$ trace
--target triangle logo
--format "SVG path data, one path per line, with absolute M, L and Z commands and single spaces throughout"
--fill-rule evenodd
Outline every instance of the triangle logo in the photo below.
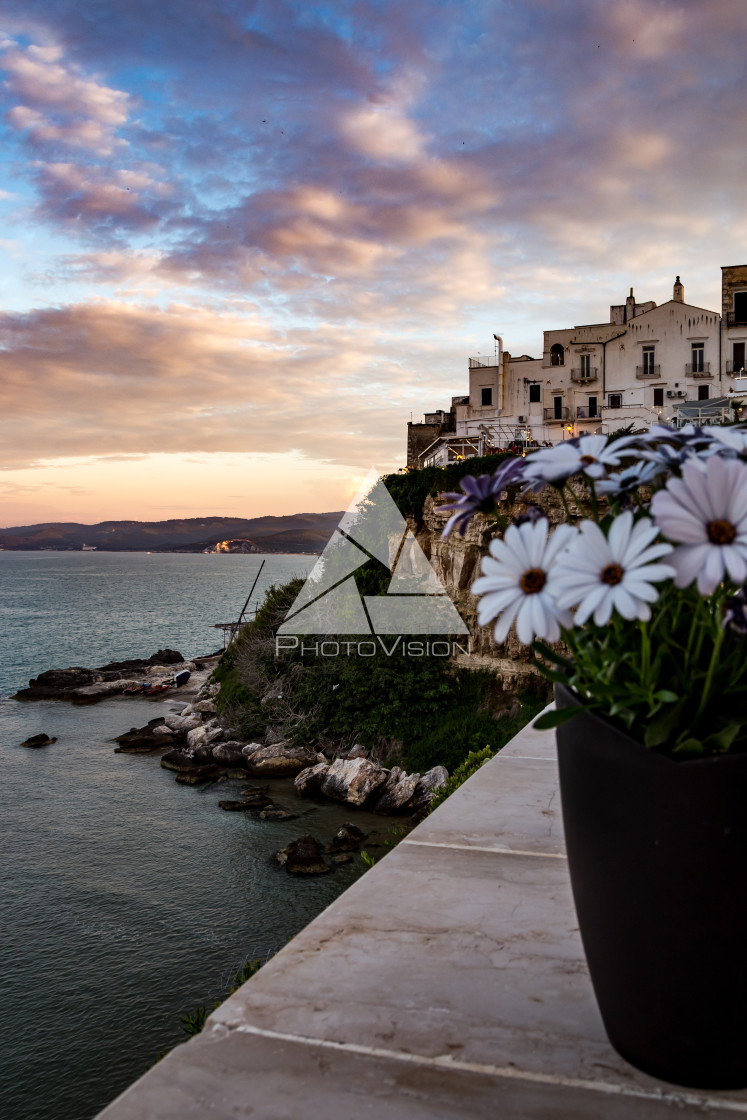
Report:
M 378 474 L 371 469 L 308 577 L 277 633 L 295 635 L 411 634 L 434 635 L 467 635 L 468 630 L 431 565 Z M 361 597 L 353 573 L 373 558 L 379 560 L 392 573 L 386 595 Z

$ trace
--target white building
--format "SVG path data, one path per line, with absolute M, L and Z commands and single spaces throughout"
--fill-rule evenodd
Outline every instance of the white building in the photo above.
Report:
M 632 289 L 624 304 L 611 306 L 609 322 L 544 331 L 543 358 L 516 357 L 496 346 L 496 357 L 469 359 L 469 397 L 454 399 L 455 437 L 481 437 L 489 444 L 504 447 L 517 440 L 545 443 L 591 432 L 609 432 L 632 423 L 639 428 L 660 421 L 677 423 L 687 419 L 714 423 L 729 418 L 729 400 L 745 388 L 735 376 L 744 371 L 747 336 L 747 266 L 723 268 L 723 314 L 685 303 L 683 284 L 677 276 L 671 299 L 658 307 L 653 301 L 637 303 Z

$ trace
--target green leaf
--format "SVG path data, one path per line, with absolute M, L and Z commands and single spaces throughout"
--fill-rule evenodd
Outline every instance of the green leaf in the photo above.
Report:
M 674 703 L 679 699 L 678 695 L 670 690 L 664 689 L 657 691 L 654 695 L 654 699 L 664 703 Z
M 547 712 L 540 716 L 532 725 L 534 729 L 543 730 L 554 728 L 565 723 L 585 709 L 581 707 L 572 706 L 567 708 L 557 709 Z
M 741 723 L 732 722 L 724 729 L 707 737 L 704 744 L 709 745 L 713 744 L 720 752 L 724 752 L 728 751 L 741 729 Z
M 672 753 L 678 755 L 690 756 L 694 757 L 703 755 L 705 751 L 703 744 L 700 740 L 693 738 L 688 738 L 675 746 Z

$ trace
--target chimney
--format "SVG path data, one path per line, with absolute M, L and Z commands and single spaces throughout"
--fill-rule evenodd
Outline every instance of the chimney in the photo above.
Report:
M 677 274 L 673 289 L 673 301 L 684 303 L 684 288 L 680 280 L 680 276 Z
M 629 296 L 626 300 L 624 319 L 625 323 L 629 321 L 635 316 L 635 298 L 633 292 L 633 288 L 631 287 Z

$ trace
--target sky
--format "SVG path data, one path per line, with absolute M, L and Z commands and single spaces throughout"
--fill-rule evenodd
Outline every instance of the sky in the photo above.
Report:
M 319 4 L 299 0 L 4 0 L 0 17 L 0 525 L 130 518 L 148 520 L 216 514 L 243 516 L 343 509 L 368 469 L 395 470 L 404 465 L 407 424 L 466 390 L 468 356 L 492 354 L 495 331 L 513 354 L 541 355 L 543 329 L 604 321 L 633 285 L 638 299 L 665 302 L 679 273 L 688 303 L 720 309 L 720 266 L 747 263 L 747 4 L 726 0 L 334 0 Z

